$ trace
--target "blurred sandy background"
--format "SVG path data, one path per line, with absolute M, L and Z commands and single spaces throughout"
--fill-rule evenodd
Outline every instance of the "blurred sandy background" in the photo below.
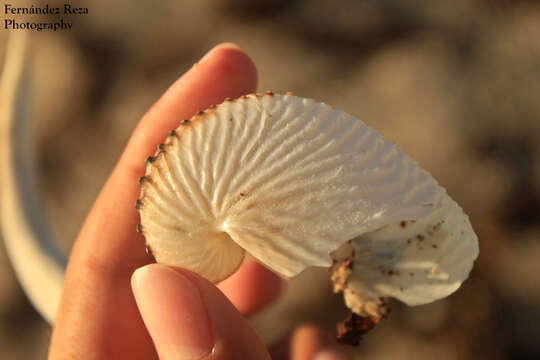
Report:
M 355 359 L 536 359 L 540 358 L 540 128 L 540 4 L 533 1 L 478 0 L 442 2 L 377 0 L 323 1 L 316 0 L 114 1 L 93 0 L 72 2 L 89 8 L 90 15 L 73 17 L 72 32 L 33 32 L 33 108 L 40 183 L 47 214 L 56 235 L 67 253 L 90 206 L 119 155 L 138 119 L 166 88 L 212 46 L 221 41 L 235 41 L 252 56 L 259 69 L 259 91 L 289 92 L 327 102 L 360 118 L 399 145 L 440 181 L 469 214 L 481 241 L 481 253 L 470 279 L 453 296 L 430 305 L 410 309 L 395 302 L 390 318 L 375 329 L 355 351 Z M 334 331 L 333 324 L 345 315 L 340 297 L 331 294 L 326 271 L 309 271 L 291 283 L 281 303 L 252 320 L 265 340 L 272 343 L 298 323 L 310 321 Z M 0 358 L 5 359 L 45 359 L 50 328 L 31 307 L 19 287 L 2 246 L 0 250 Z M 2 57 L 8 31 L 1 29 L 0 50 Z M 49 1 L 49 6 L 62 6 L 63 2 Z

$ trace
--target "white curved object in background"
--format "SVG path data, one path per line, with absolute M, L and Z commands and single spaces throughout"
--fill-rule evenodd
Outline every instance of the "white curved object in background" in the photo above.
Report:
M 35 183 L 35 175 L 33 171 L 33 151 L 29 94 L 28 87 L 29 67 L 27 53 L 28 36 L 23 32 L 12 31 L 9 37 L 4 66 L 0 83 L 0 211 L 1 229 L 8 255 L 13 265 L 17 277 L 28 297 L 40 314 L 51 324 L 54 320 L 60 297 L 66 261 L 57 249 L 50 229 L 46 221 Z

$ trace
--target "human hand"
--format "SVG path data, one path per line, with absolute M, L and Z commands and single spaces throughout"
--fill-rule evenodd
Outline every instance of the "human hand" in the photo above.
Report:
M 204 279 L 186 270 L 169 268 L 158 264 L 148 265 L 150 258 L 145 254 L 144 239 L 134 231 L 139 220 L 134 205 L 139 193 L 138 180 L 145 172 L 144 160 L 155 152 L 156 147 L 166 136 L 168 131 L 177 127 L 180 121 L 213 104 L 218 104 L 226 97 L 235 97 L 256 91 L 256 70 L 251 60 L 237 47 L 231 44 L 223 44 L 213 49 L 197 64 L 172 85 L 140 121 L 119 161 L 92 208 L 74 245 L 67 268 L 62 297 L 55 322 L 48 359 L 157 359 L 188 359 L 269 359 L 269 353 L 243 316 L 260 309 L 279 296 L 281 282 L 279 278 L 254 261 L 247 260 L 236 274 L 219 285 L 220 290 Z M 304 327 L 295 332 L 285 356 L 294 359 L 342 359 L 343 355 L 331 350 L 323 350 L 327 346 L 320 332 L 312 327 Z

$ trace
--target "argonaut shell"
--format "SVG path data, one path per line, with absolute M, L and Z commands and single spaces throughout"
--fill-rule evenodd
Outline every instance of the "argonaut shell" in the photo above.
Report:
M 477 239 L 467 217 L 430 175 L 399 149 L 361 121 L 326 104 L 295 96 L 268 93 L 263 95 L 250 95 L 223 103 L 182 122 L 168 137 L 155 156 L 147 161 L 146 175 L 141 179 L 141 196 L 137 203 L 141 218 L 140 230 L 146 238 L 147 244 L 158 262 L 190 269 L 217 283 L 237 270 L 246 252 L 284 277 L 293 277 L 309 266 L 333 267 L 333 279 L 337 290 L 344 291 L 346 302 L 357 314 L 376 317 L 382 314 L 381 297 L 392 296 L 412 305 L 433 301 L 454 292 L 467 276 L 478 253 Z
M 477 239 L 467 217 L 459 206 L 446 194 L 441 194 L 442 205 L 423 219 L 415 221 L 403 221 L 385 226 L 373 232 L 361 235 L 332 254 L 335 261 L 332 274 L 335 291 L 343 291 L 346 304 L 354 313 L 378 319 L 386 314 L 385 298 L 393 297 L 411 306 L 425 304 L 445 297 L 456 291 L 467 277 L 478 254 L 478 246 Z

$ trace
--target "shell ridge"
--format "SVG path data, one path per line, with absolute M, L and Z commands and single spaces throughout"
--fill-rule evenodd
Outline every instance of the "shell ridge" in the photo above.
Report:
M 388 160 L 385 167 L 376 168 L 371 171 L 361 173 L 362 183 L 367 186 L 370 186 L 372 190 L 369 192 L 373 195 L 378 194 L 382 194 L 384 198 L 395 199 L 399 199 L 400 196 L 407 187 L 408 181 L 410 177 L 410 172 L 405 170 L 407 167 L 407 159 L 399 159 L 393 157 Z M 401 199 L 404 207 L 406 204 L 405 199 Z
M 297 129 L 297 125 L 301 122 L 302 118 L 301 108 L 297 102 L 293 102 L 291 107 L 291 103 L 289 100 L 289 105 L 281 115 L 279 120 L 275 122 L 273 128 L 278 127 L 277 131 L 271 131 L 265 145 L 259 149 L 260 151 L 251 159 L 250 163 L 246 164 L 252 171 L 256 169 L 264 169 L 264 164 L 272 153 L 278 148 L 277 144 L 282 143 L 283 135 L 293 130 Z
M 164 214 L 163 216 L 168 218 L 172 220 L 173 221 L 177 221 L 177 218 L 170 214 L 171 212 L 172 211 L 168 211 L 167 206 L 162 204 L 157 200 L 149 198 L 150 199 L 145 199 L 143 206 L 149 209 L 153 209 L 156 213 Z
M 168 177 L 162 174 L 162 164 L 168 167 L 168 161 L 166 157 L 165 153 L 162 154 L 162 159 L 158 159 L 158 163 L 152 166 L 155 172 L 159 178 L 159 184 L 163 184 L 166 189 L 162 190 L 160 186 L 153 182 L 150 185 L 159 197 L 165 201 L 172 207 L 176 209 L 181 213 L 185 215 L 194 216 L 193 212 L 188 208 L 185 207 L 183 201 L 185 199 L 180 199 L 180 195 L 176 190 L 171 181 L 169 181 Z M 168 193 L 174 193 L 174 198 L 165 195 Z
M 272 180 L 267 179 L 274 179 L 282 175 L 284 169 L 287 168 L 294 170 L 294 156 L 302 156 L 302 152 L 300 155 L 290 153 L 290 149 L 286 148 L 285 142 L 291 142 L 289 138 L 282 142 L 279 151 L 273 145 L 272 149 L 265 159 L 263 159 L 258 165 L 253 166 L 261 168 L 260 174 L 251 178 L 250 181 L 249 191 L 253 191 L 253 189 L 259 189 L 271 187 Z M 310 121 L 305 123 L 303 128 L 296 133 L 301 132 L 306 127 L 310 125 Z M 273 159 L 275 163 L 272 165 L 267 165 L 268 162 L 272 162 Z M 280 158 L 277 161 L 273 158 Z M 312 113 L 306 114 L 304 115 L 307 116 Z M 263 183 L 267 183 L 268 185 L 263 185 Z M 289 165 L 293 162 L 293 166 Z M 285 151 L 285 154 L 280 153 Z M 292 142 L 296 141 L 294 138 Z
M 177 175 L 184 179 L 189 187 L 185 189 L 187 194 L 189 195 L 192 200 L 193 204 L 199 209 L 199 211 L 205 215 L 207 219 L 213 217 L 213 214 L 209 206 L 208 202 L 205 198 L 201 191 L 199 184 L 194 179 L 192 174 L 188 171 L 184 163 L 184 161 L 180 156 L 180 154 L 176 152 L 171 152 L 176 159 L 177 168 L 173 167 Z
M 214 185 L 214 174 L 211 163 L 212 159 L 212 149 L 209 148 L 208 144 L 212 141 L 217 138 L 216 134 L 218 133 L 221 128 L 221 122 L 217 121 L 214 111 L 210 113 L 205 115 L 206 117 L 206 121 L 210 127 L 207 136 L 203 139 L 204 146 L 204 150 L 201 167 L 203 170 L 203 183 L 202 187 L 204 191 L 204 193 L 208 195 L 213 193 Z M 217 212 L 214 206 L 212 206 L 213 213 L 217 213 Z M 212 200 L 211 205 L 215 204 Z
M 196 207 L 195 203 L 192 198 L 188 195 L 182 186 L 178 186 L 178 184 L 174 181 L 172 175 L 170 178 L 170 181 L 168 177 L 165 177 L 176 195 L 178 202 L 183 205 L 187 202 L 191 203 L 191 208 Z M 170 174 L 174 174 L 174 171 L 171 166 L 169 157 L 168 153 L 163 152 L 163 163 L 167 170 Z M 157 166 L 159 164 L 156 164 L 156 168 Z
M 309 132 L 312 128 L 318 129 L 317 125 L 321 123 L 321 117 L 316 119 L 313 115 L 318 113 L 320 103 L 307 109 L 305 108 L 305 104 L 302 104 L 304 107 L 301 114 L 296 122 L 299 126 L 292 133 L 289 131 L 286 137 L 282 137 L 282 141 L 279 147 L 273 146 L 271 152 L 263 160 L 262 168 L 265 168 L 265 163 L 280 162 L 291 162 L 291 159 L 298 158 L 298 153 L 303 154 L 303 146 L 297 146 L 299 138 L 307 137 L 305 132 Z M 280 165 L 274 165 L 277 167 Z
M 233 137 L 234 125 L 230 120 L 230 106 L 221 105 L 214 113 L 217 121 L 221 123 L 225 130 L 218 133 L 221 135 L 218 138 L 220 141 L 216 150 L 214 159 L 213 172 L 215 174 L 216 180 L 214 184 L 214 196 L 213 196 L 216 212 L 218 213 L 222 203 L 224 195 L 223 190 L 223 177 L 219 176 L 225 172 L 225 169 L 229 168 L 230 158 L 227 149 L 227 144 L 231 143 Z
M 280 151 L 272 154 L 273 158 L 269 156 L 267 162 L 275 159 L 276 167 L 281 167 L 281 163 L 287 162 L 292 164 L 291 168 L 300 166 L 299 160 L 304 156 L 312 151 L 311 149 L 316 148 L 330 139 L 339 131 L 338 124 L 327 121 L 322 121 L 324 116 L 327 115 L 329 109 L 323 107 L 324 113 L 318 112 L 316 108 L 312 107 L 309 113 L 306 113 L 306 117 L 310 118 L 299 131 L 283 141 Z M 300 146 L 297 145 L 300 138 L 309 138 L 310 140 Z M 318 132 L 322 133 L 320 137 L 312 137 Z M 319 118 L 315 120 L 313 115 L 317 115 Z
M 339 163 L 341 159 L 324 159 L 328 161 L 310 164 L 312 166 L 306 166 L 294 172 L 292 172 L 282 177 L 274 177 L 271 182 L 263 184 L 259 187 L 261 193 L 264 193 L 269 188 L 275 189 L 272 193 L 272 199 L 278 200 L 282 197 L 288 198 L 292 195 L 298 196 L 313 191 L 307 187 L 298 188 L 298 186 L 292 183 L 294 179 L 301 179 L 309 176 L 316 178 L 310 181 L 312 184 L 319 183 L 318 187 L 322 187 L 326 185 L 327 179 L 323 177 L 329 167 L 333 167 L 334 163 Z
M 190 124 L 189 131 L 187 128 L 183 132 L 189 148 L 193 150 L 188 155 L 186 154 L 187 161 L 185 163 L 190 164 L 186 169 L 193 182 L 192 182 L 191 186 L 194 191 L 195 196 L 198 201 L 200 206 L 209 216 L 211 218 L 215 217 L 215 213 L 207 195 L 210 194 L 205 191 L 205 182 L 209 180 L 206 177 L 206 170 L 202 166 L 202 162 L 201 157 L 204 157 L 205 152 L 204 147 L 205 142 L 203 137 L 202 122 L 205 118 L 204 112 L 199 112 L 190 119 L 189 123 Z M 205 125 L 210 125 L 205 122 Z
M 243 191 L 248 193 L 252 193 L 254 188 L 251 184 L 253 175 L 256 171 L 256 169 L 260 169 L 264 160 L 260 161 L 256 161 L 263 155 L 261 153 L 265 151 L 265 148 L 261 148 L 259 153 L 257 157 L 248 162 L 248 159 L 245 159 L 245 162 L 242 167 L 238 169 L 238 173 L 231 180 L 227 182 L 226 189 L 227 190 L 236 189 L 241 186 L 247 186 Z M 222 211 L 224 211 L 232 206 L 231 202 L 234 199 L 229 199 L 229 201 L 225 201 L 222 205 Z M 287 114 L 289 109 L 286 109 L 286 112 L 282 115 L 284 119 Z M 227 191 L 224 193 L 228 193 Z
M 424 203 L 425 205 L 429 204 L 435 208 L 439 207 L 441 203 L 441 199 L 444 194 L 446 194 L 446 190 L 437 184 L 437 182 L 430 176 L 425 177 L 423 173 L 430 175 L 426 171 L 422 169 L 416 164 L 414 164 L 414 168 L 410 168 L 405 172 L 414 174 L 411 178 L 415 185 L 412 189 L 403 195 L 403 200 L 404 204 L 415 203 L 419 201 L 415 200 L 417 196 L 426 197 L 422 195 L 427 192 L 432 194 L 428 197 L 430 198 L 431 203 Z
M 315 150 L 310 152 L 304 159 L 300 159 L 298 163 L 299 165 L 303 165 L 304 163 L 311 162 L 316 158 L 321 158 L 320 153 L 329 152 L 334 156 L 338 148 L 350 147 L 347 145 L 351 142 L 353 146 L 357 141 L 355 141 L 355 136 L 357 136 L 362 129 L 363 125 L 352 122 L 352 127 L 348 131 L 337 139 L 333 139 L 333 141 L 327 141 L 326 137 L 329 136 L 329 131 L 324 132 L 320 142 L 324 144 Z M 343 112 L 339 112 L 335 118 L 326 119 L 331 123 L 338 128 L 340 118 L 347 118 L 347 114 Z M 331 134 L 335 135 L 336 131 Z M 327 159 L 330 156 L 326 156 Z M 322 159 L 318 160 L 322 162 Z
M 150 181 L 152 182 L 147 182 L 149 187 L 145 192 L 153 192 L 158 196 L 143 196 L 146 198 L 140 201 L 141 206 L 148 206 L 156 208 L 159 211 L 166 211 L 166 209 L 171 208 L 175 209 L 183 213 L 186 209 L 182 208 L 179 203 L 173 200 L 168 198 L 164 193 L 154 181 Z M 188 211 L 186 215 L 191 215 Z
M 243 115 L 245 118 L 245 126 L 241 127 L 238 136 L 235 136 L 235 140 L 232 151 L 229 155 L 227 166 L 223 175 L 222 180 L 219 185 L 221 194 L 230 194 L 231 183 L 238 176 L 237 172 L 242 168 L 240 161 L 240 153 L 239 149 L 243 149 L 248 142 L 250 133 L 253 127 L 253 123 L 252 118 L 257 116 L 256 112 L 245 112 L 246 101 L 240 101 L 235 103 L 231 103 L 231 106 L 235 105 L 241 108 Z M 223 196 L 223 200 L 220 205 L 220 213 L 224 213 L 228 209 L 231 198 L 227 199 Z
M 187 172 L 195 179 L 200 178 L 200 174 L 198 166 L 200 163 L 200 156 L 201 150 L 199 145 L 197 142 L 197 132 L 192 125 L 189 126 L 189 128 L 185 125 L 180 125 L 182 131 L 180 137 L 187 145 L 187 147 L 192 150 L 187 154 L 184 152 L 178 155 L 185 155 L 184 161 L 184 165 Z M 194 120 L 199 116 L 195 115 L 186 124 L 195 124 Z M 197 122 L 198 126 L 201 123 Z
M 216 208 L 219 214 L 223 213 L 223 209 L 227 194 L 228 184 L 235 175 L 235 171 L 238 170 L 236 161 L 238 156 L 237 150 L 239 141 L 245 140 L 241 137 L 245 131 L 245 128 L 240 128 L 231 113 L 235 112 L 240 112 L 245 115 L 245 111 L 243 109 L 243 102 L 239 104 L 239 100 L 234 102 L 229 102 L 223 105 L 223 108 L 219 108 L 217 112 L 222 119 L 223 122 L 228 122 L 227 127 L 231 129 L 230 132 L 229 142 L 224 144 L 224 146 L 231 144 L 232 149 L 223 148 L 222 152 L 225 152 L 222 162 L 221 173 L 218 181 L 215 187 L 218 201 L 216 205 Z
M 261 102 L 259 98 L 255 98 L 258 108 L 260 116 L 259 115 L 259 120 L 255 122 L 257 129 L 257 135 L 253 136 L 253 140 L 246 148 L 242 153 L 240 157 L 240 162 L 245 163 L 247 158 L 248 159 L 253 156 L 253 152 L 258 148 L 260 140 L 266 134 L 268 130 L 269 120 L 272 117 L 265 107 Z
M 239 191 L 239 187 L 246 183 L 247 179 L 251 180 L 256 169 L 260 167 L 260 161 L 257 161 L 258 157 L 256 152 L 252 157 L 245 156 L 243 160 L 244 164 L 243 169 L 240 169 L 236 177 L 232 180 L 232 184 L 230 186 L 231 190 L 235 193 Z M 280 113 L 283 109 L 284 105 L 283 102 L 279 102 L 271 101 L 269 105 L 278 103 L 278 110 L 275 110 L 275 107 L 273 108 L 272 113 Z M 271 133 L 277 122 L 273 115 L 273 121 L 266 123 L 269 125 L 268 132 Z M 247 192 L 251 191 L 251 189 L 243 189 Z M 257 150 L 261 150 L 260 145 Z M 284 114 L 282 117 L 286 116 Z

